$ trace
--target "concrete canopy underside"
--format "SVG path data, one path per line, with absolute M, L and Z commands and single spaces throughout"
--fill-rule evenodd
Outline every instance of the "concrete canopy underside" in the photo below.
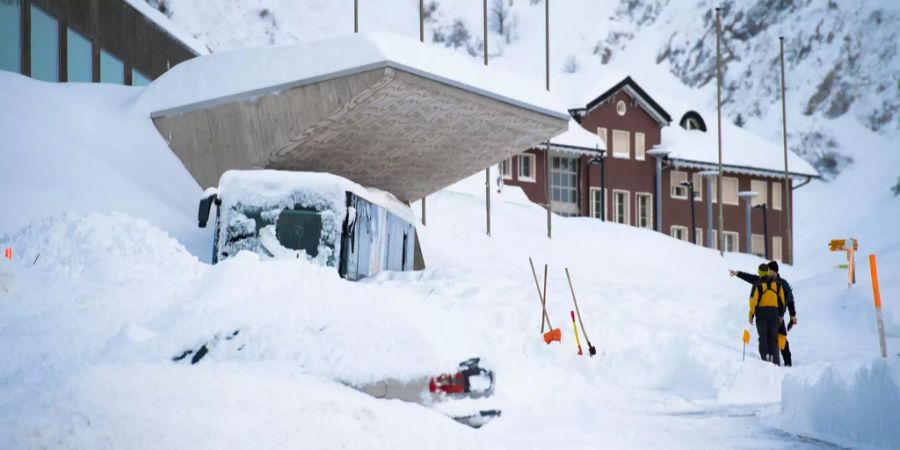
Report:
M 212 103 L 154 114 L 153 121 L 161 134 L 201 186 L 215 186 L 224 171 L 234 169 L 270 169 L 327 172 L 345 177 L 363 185 L 388 191 L 404 202 L 416 200 L 536 145 L 566 130 L 568 120 L 391 67 L 373 69 L 268 92 L 257 92 Z

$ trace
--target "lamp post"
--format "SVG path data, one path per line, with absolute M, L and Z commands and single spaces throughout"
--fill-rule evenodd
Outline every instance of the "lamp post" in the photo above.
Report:
M 593 158 L 588 162 L 589 166 L 599 164 L 600 166 L 600 176 L 601 202 L 600 209 L 599 213 L 601 220 L 605 222 L 605 210 L 606 212 L 605 203 L 605 199 L 606 195 L 605 190 L 605 174 L 604 153 L 602 153 L 598 156 Z
M 688 187 L 689 192 L 689 196 L 691 216 L 691 229 L 692 243 L 696 245 L 697 243 L 696 229 L 695 210 L 695 204 L 694 185 L 693 180 L 685 180 L 680 183 L 680 185 Z
M 765 252 L 764 250 L 765 257 L 768 261 L 770 259 L 769 250 L 769 242 L 767 212 L 767 203 L 763 203 L 752 208 L 757 208 L 762 209 L 763 213 L 764 242 Z
M 716 240 L 713 235 L 713 209 L 712 205 L 713 199 L 713 183 L 720 173 L 714 169 L 700 172 L 701 177 L 706 180 L 707 188 L 707 248 L 715 248 Z
M 656 159 L 656 229 L 657 232 L 662 232 L 662 162 L 670 153 L 670 151 L 662 148 L 655 148 L 645 152 Z
M 751 208 L 752 200 L 759 195 L 757 192 L 749 191 L 743 191 L 738 193 L 738 196 L 745 200 L 745 245 L 746 249 L 745 253 L 751 254 L 752 252 L 751 215 Z

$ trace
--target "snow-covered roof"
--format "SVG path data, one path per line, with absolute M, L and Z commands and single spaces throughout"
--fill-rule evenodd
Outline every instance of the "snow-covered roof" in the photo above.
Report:
M 570 119 L 567 131 L 554 137 L 550 141 L 551 145 L 576 148 L 592 151 L 606 151 L 606 144 L 596 134 L 588 132 L 578 123 L 574 120 Z
M 209 49 L 201 42 L 176 26 L 171 20 L 159 11 L 152 7 L 144 0 L 123 0 L 170 35 L 181 42 L 197 55 L 206 55 L 210 54 Z
M 292 196 L 294 192 L 303 191 L 314 192 L 335 205 L 345 205 L 345 192 L 350 192 L 374 204 L 382 207 L 406 221 L 415 224 L 417 220 L 409 207 L 398 200 L 391 194 L 381 190 L 364 187 L 345 178 L 328 173 L 267 170 L 228 170 L 220 177 L 219 192 L 223 202 L 232 203 L 262 204 L 269 200 L 275 201 Z
M 189 60 L 178 65 L 150 84 L 139 99 L 140 106 L 154 116 L 173 114 L 253 97 L 325 80 L 385 67 L 391 67 L 557 118 L 569 119 L 567 109 L 543 89 L 511 72 L 483 66 L 456 52 L 392 34 L 373 33 L 350 35 L 338 38 L 293 45 L 234 50 Z
M 723 126 L 722 152 L 723 166 L 726 170 L 736 172 L 746 172 L 755 170 L 772 173 L 773 176 L 784 172 L 784 158 L 783 147 L 735 125 L 725 122 Z M 699 165 L 718 164 L 718 151 L 717 132 L 713 127 L 707 132 L 696 130 L 686 130 L 674 124 L 662 129 L 662 143 L 659 147 L 664 148 L 670 151 L 669 159 L 684 163 L 695 163 Z M 818 172 L 807 162 L 794 153 L 788 152 L 788 167 L 791 174 L 803 176 L 819 176 Z

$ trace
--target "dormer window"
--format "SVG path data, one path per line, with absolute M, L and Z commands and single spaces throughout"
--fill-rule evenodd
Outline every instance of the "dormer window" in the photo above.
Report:
M 616 105 L 616 111 L 619 116 L 624 116 L 626 113 L 626 109 L 627 109 L 625 101 L 619 100 Z
M 689 111 L 684 114 L 678 124 L 683 128 L 687 130 L 699 130 L 704 132 L 708 131 L 704 120 L 697 112 L 693 111 Z
M 685 124 L 685 128 L 688 130 L 695 130 L 700 128 L 698 121 L 694 118 L 688 118 Z

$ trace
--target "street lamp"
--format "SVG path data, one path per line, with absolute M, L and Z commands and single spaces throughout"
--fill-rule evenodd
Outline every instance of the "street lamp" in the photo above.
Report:
M 745 232 L 746 234 L 745 239 L 746 253 L 752 253 L 751 224 L 751 208 L 752 200 L 759 195 L 757 192 L 751 191 L 743 191 L 738 193 L 738 196 L 745 200 Z
M 713 198 L 713 183 L 720 173 L 715 170 L 706 170 L 699 173 L 707 182 L 707 236 L 708 242 L 707 246 L 710 248 L 716 248 L 716 240 L 713 235 L 713 210 L 712 206 Z
M 601 152 L 599 156 L 593 158 L 588 161 L 589 166 L 591 165 L 600 164 L 600 176 L 601 200 L 600 211 L 597 213 L 600 215 L 601 221 L 605 221 L 605 210 L 606 212 L 605 203 L 606 194 L 605 189 L 605 174 L 604 153 Z
M 680 182 L 680 185 L 688 187 L 689 192 L 689 196 L 691 215 L 691 230 L 692 240 L 693 244 L 697 244 L 696 228 L 695 211 L 695 204 L 694 185 L 693 180 L 687 180 Z
M 763 203 L 752 208 L 757 208 L 762 209 L 763 213 L 764 237 L 765 241 L 764 242 L 765 252 L 764 250 L 765 257 L 768 261 L 770 259 L 769 254 L 769 240 L 768 229 L 767 222 L 768 224 L 767 215 L 767 203 Z
M 662 162 L 670 153 L 670 151 L 662 148 L 655 148 L 645 152 L 656 159 L 656 231 L 662 232 Z

